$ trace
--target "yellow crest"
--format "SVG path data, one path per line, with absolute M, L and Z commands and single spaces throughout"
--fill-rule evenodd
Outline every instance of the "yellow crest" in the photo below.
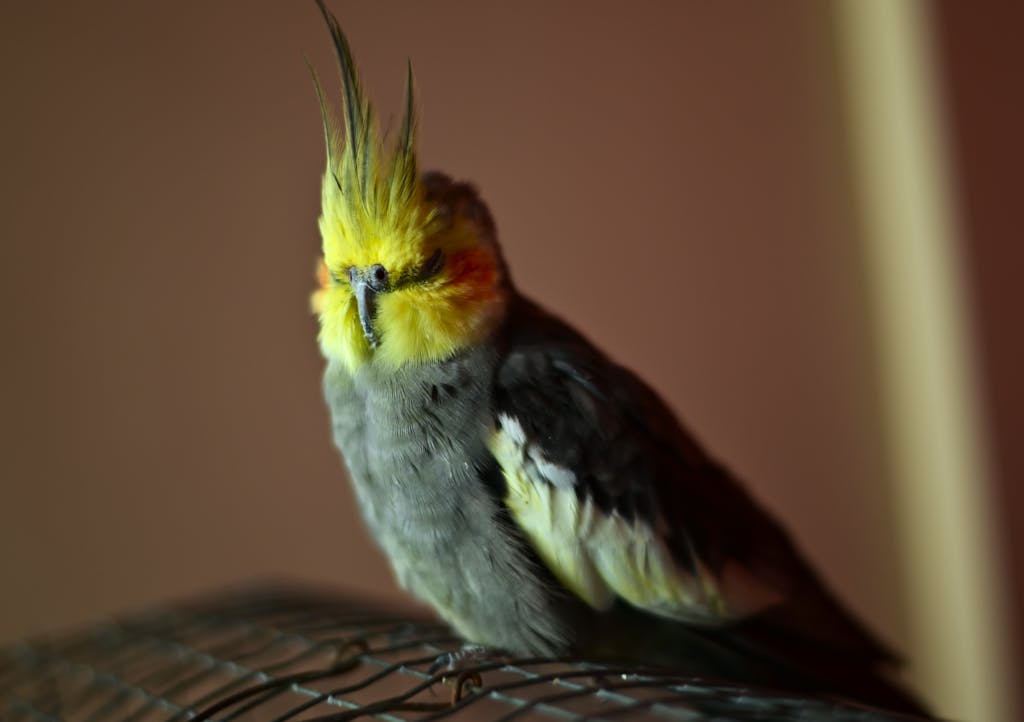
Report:
M 359 84 L 348 42 L 334 16 L 318 1 L 336 48 L 342 83 L 342 111 L 340 124 L 330 113 L 316 72 L 310 67 L 320 106 L 327 149 L 327 161 L 322 184 L 322 208 L 319 225 L 324 247 L 319 288 L 311 302 L 321 321 L 320 343 L 325 355 L 341 359 L 351 372 L 370 359 L 394 367 L 410 362 L 439 360 L 476 341 L 491 328 L 504 303 L 498 285 L 503 273 L 492 238 L 482 243 L 479 224 L 430 199 L 418 172 L 414 145 L 415 121 L 411 65 L 408 70 L 405 110 L 396 143 L 387 148 L 377 126 L 372 109 Z M 366 297 L 364 285 L 355 289 L 352 273 L 364 274 L 369 269 L 385 269 L 386 285 Z
M 320 222 L 325 260 L 330 268 L 334 261 L 360 265 L 385 257 L 394 265 L 414 262 L 415 258 L 402 258 L 418 245 L 429 223 L 429 210 L 423 205 L 414 146 L 415 127 L 412 70 L 409 65 L 405 112 L 397 143 L 389 151 L 385 149 L 371 107 L 360 87 L 348 43 L 336 19 L 318 0 L 332 35 L 339 62 L 342 81 L 344 132 L 339 128 L 328 110 L 321 84 L 312 68 L 313 79 L 322 114 L 327 150 L 327 166 L 322 187 L 322 214 Z

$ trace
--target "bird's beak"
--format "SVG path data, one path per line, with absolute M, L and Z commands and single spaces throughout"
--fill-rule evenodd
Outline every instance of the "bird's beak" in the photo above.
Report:
M 359 317 L 364 336 L 372 348 L 376 348 L 378 340 L 374 330 L 373 323 L 376 310 L 376 299 L 377 293 L 362 274 L 353 274 L 352 285 L 358 308 Z
M 366 268 L 353 267 L 349 269 L 349 277 L 357 303 L 360 321 L 364 336 L 372 348 L 376 348 L 379 342 L 379 338 L 374 327 L 374 322 L 377 308 L 376 301 L 378 294 L 386 292 L 390 289 L 388 271 L 380 263 Z

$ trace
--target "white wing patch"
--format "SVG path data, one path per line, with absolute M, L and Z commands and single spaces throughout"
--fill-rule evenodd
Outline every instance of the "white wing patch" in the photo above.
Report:
M 728 610 L 711 573 L 698 564 L 696 576 L 684 571 L 674 560 L 664 542 L 647 522 L 627 520 L 617 513 L 604 514 L 591 499 L 581 499 L 575 490 L 576 477 L 573 472 L 546 459 L 538 445 L 530 443 L 517 420 L 504 414 L 499 417 L 500 428 L 491 437 L 489 447 L 503 470 L 508 490 L 505 502 L 513 516 L 541 558 L 558 579 L 588 604 L 601 611 L 609 608 L 617 597 L 654 614 L 692 622 L 721 622 L 740 610 Z

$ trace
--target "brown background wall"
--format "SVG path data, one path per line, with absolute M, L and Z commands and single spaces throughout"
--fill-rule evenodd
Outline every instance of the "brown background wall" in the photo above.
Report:
M 99 614 L 264 575 L 286 575 L 395 595 L 384 561 L 364 536 L 332 446 L 318 387 L 320 367 L 307 305 L 318 243 L 315 226 L 323 152 L 316 105 L 301 53 L 308 52 L 326 80 L 334 79 L 328 39 L 312 3 L 26 3 L 5 12 L 0 49 L 0 85 L 6 93 L 0 127 L 5 172 L 0 175 L 0 339 L 3 453 L 0 457 L 0 640 L 90 619 Z M 748 481 L 752 491 L 791 525 L 807 551 L 851 604 L 897 645 L 903 641 L 898 556 L 892 543 L 862 269 L 849 206 L 832 55 L 820 6 L 811 0 L 781 4 L 651 3 L 640 11 L 590 5 L 588 12 L 538 2 L 493 9 L 470 3 L 334 5 L 351 40 L 365 82 L 387 119 L 400 106 L 405 58 L 414 60 L 420 100 L 422 164 L 475 180 L 493 208 L 517 282 L 654 383 L 706 443 Z M 641 266 L 646 283 L 628 281 Z

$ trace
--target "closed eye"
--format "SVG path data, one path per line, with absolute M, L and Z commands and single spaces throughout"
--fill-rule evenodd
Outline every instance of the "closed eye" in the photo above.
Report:
M 444 257 L 441 249 L 437 249 L 422 266 L 417 280 L 421 282 L 428 280 L 439 273 L 443 267 L 444 263 Z

